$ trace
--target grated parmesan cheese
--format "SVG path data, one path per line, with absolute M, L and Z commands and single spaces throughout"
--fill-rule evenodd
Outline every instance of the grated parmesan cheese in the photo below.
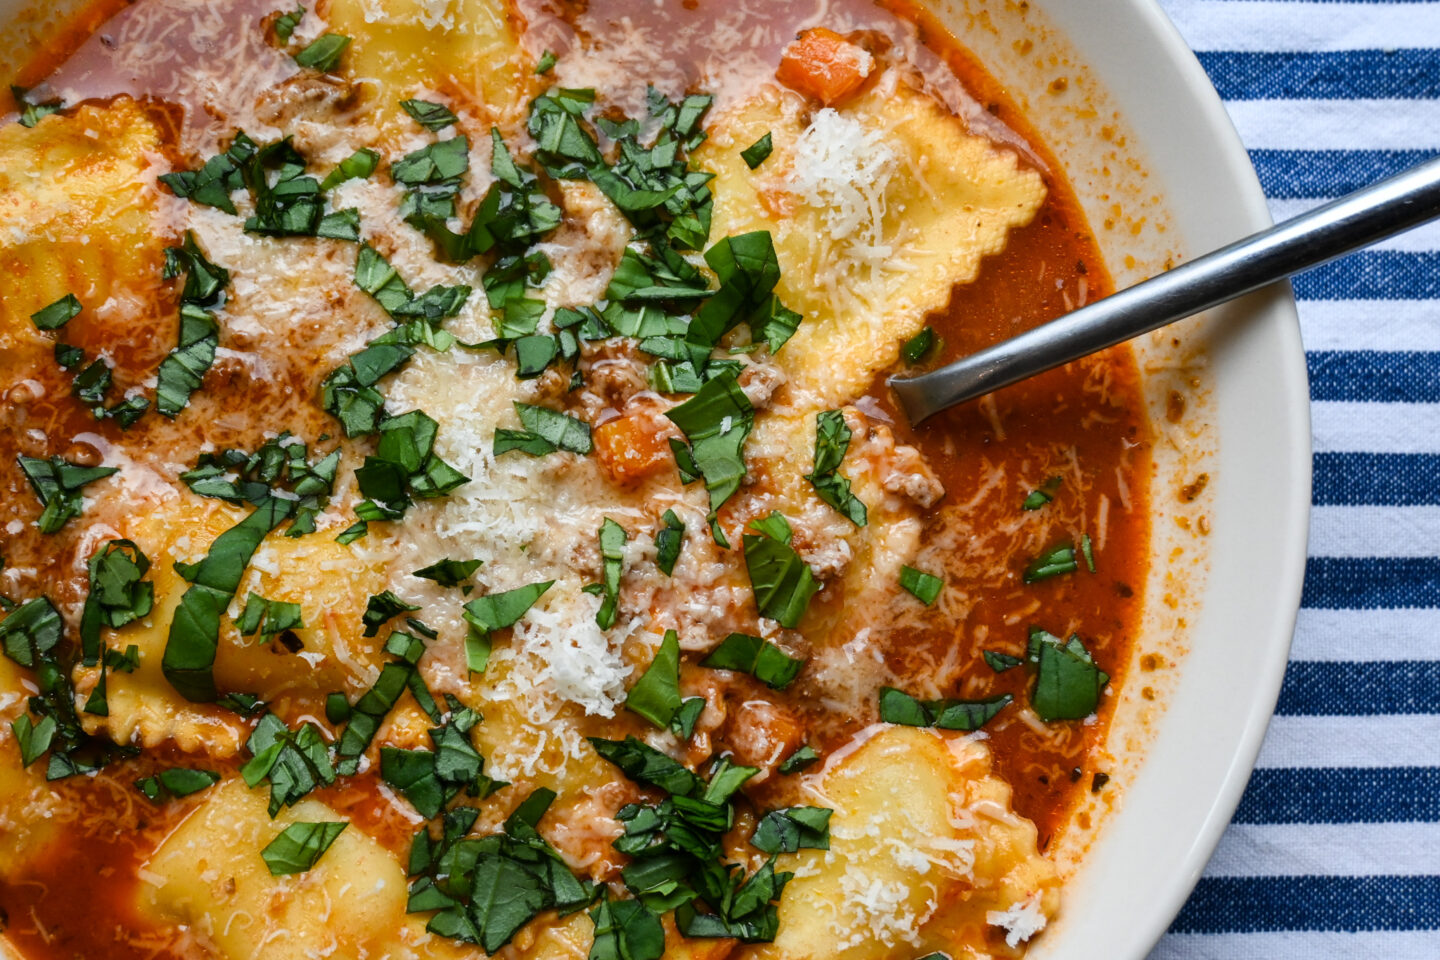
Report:
M 894 255 L 893 245 L 883 242 L 887 187 L 899 168 L 899 159 L 880 131 L 869 128 L 853 117 L 827 107 L 818 112 L 794 146 L 794 162 L 786 178 L 791 189 L 804 203 L 822 213 L 823 224 L 842 255 L 878 268 Z
M 1041 893 L 1037 891 L 1003 911 L 988 911 L 985 920 L 991 925 L 1001 927 L 1007 931 L 1006 942 L 1009 947 L 1015 948 L 1021 943 L 1027 941 L 1047 927 L 1048 920 L 1041 908 Z

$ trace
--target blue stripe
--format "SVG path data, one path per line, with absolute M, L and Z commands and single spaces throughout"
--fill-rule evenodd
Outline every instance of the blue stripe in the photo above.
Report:
M 1307 353 L 1311 398 L 1316 401 L 1390 402 L 1440 402 L 1440 352 L 1319 351 Z
M 1249 153 L 1266 196 L 1278 199 L 1332 198 L 1348 194 L 1438 155 L 1436 151 L 1424 150 L 1300 150 L 1256 149 Z
M 1360 50 L 1314 52 L 1273 52 L 1201 51 L 1196 54 L 1223 100 L 1304 99 L 1422 99 L 1440 96 L 1440 49 L 1403 49 L 1394 51 Z
M 1244 824 L 1324 824 L 1410 822 L 1440 822 L 1440 767 L 1389 767 L 1385 768 L 1262 768 L 1254 771 L 1235 814 L 1234 822 Z
M 1369 299 L 1382 300 L 1409 299 L 1415 300 L 1440 298 L 1440 252 L 1425 252 L 1368 251 L 1357 253 L 1300 275 L 1293 280 L 1295 296 L 1303 300 Z
M 1277 715 L 1299 715 L 1362 716 L 1412 714 L 1440 714 L 1440 661 L 1336 662 L 1292 661 L 1288 666 L 1276 710 Z
M 1440 876 L 1400 877 L 1212 877 L 1202 878 L 1170 929 L 1175 933 L 1248 933 L 1298 930 L 1319 931 L 1440 930 Z M 1345 850 L 1334 850 L 1332 854 L 1343 859 Z
M 1411 506 L 1440 504 L 1440 454 L 1392 454 L 1344 452 L 1315 454 L 1314 459 L 1312 504 L 1319 506 L 1345 506 L 1368 505 Z
M 1371 558 L 1337 557 L 1313 557 L 1308 560 L 1302 595 L 1302 607 L 1328 609 L 1440 608 L 1440 557 L 1393 557 Z

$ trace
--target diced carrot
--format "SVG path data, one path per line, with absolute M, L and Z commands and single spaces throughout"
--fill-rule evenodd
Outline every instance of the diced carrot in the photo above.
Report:
M 669 431 L 646 412 L 636 412 L 615 418 L 595 428 L 593 438 L 596 455 L 602 466 L 617 484 L 633 485 L 664 469 L 674 461 L 668 443 Z
M 863 83 L 873 69 L 873 59 L 869 53 L 833 31 L 823 28 L 813 28 L 803 31 L 784 51 L 776 76 L 785 85 L 828 106 L 838 102 L 853 94 Z

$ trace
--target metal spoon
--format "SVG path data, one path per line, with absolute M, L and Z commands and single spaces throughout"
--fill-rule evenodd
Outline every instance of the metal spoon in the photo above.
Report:
M 918 424 L 938 412 L 1193 315 L 1402 232 L 1440 216 L 1440 159 L 1435 159 L 1177 267 L 1022 334 L 923 375 L 888 380 L 911 422 Z

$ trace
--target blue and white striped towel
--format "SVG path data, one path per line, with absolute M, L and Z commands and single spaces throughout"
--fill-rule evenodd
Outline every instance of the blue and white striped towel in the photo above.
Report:
M 1151 960 L 1314 960 L 1329 958 L 1440 959 L 1440 226 L 1431 226 L 1295 279 L 1310 376 L 1315 452 L 1310 557 L 1291 663 L 1261 758 L 1233 822 L 1200 883 Z M 1440 3 L 1435 0 L 1308 2 L 1304 0 L 1161 0 L 1215 83 L 1252 157 L 1277 221 L 1440 153 Z

